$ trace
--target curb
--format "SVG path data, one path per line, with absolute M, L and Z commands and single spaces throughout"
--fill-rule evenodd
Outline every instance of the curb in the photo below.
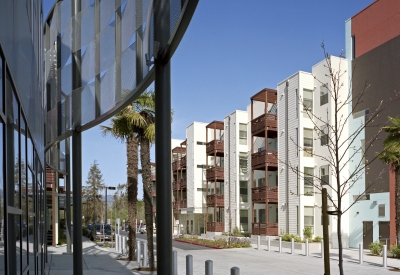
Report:
M 201 244 L 193 242 L 176 239 L 172 239 L 175 241 L 179 242 L 186 243 L 194 245 L 201 246 L 214 249 L 225 249 L 221 247 L 210 246 L 210 245 Z

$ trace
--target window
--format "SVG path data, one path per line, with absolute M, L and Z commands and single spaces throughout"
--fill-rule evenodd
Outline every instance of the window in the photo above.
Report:
M 247 125 L 245 124 L 240 123 L 239 126 L 239 144 L 243 145 L 247 145 Z
M 296 141 L 295 139 L 296 145 L 296 155 L 298 158 L 299 154 L 299 144 L 298 140 L 299 142 L 299 137 L 298 128 L 296 128 L 295 131 L 296 137 L 295 135 Z
M 240 181 L 240 202 L 247 203 L 248 201 L 248 187 L 247 189 L 248 182 L 246 181 Z
M 321 126 L 321 134 L 320 132 L 321 137 L 320 138 L 321 142 L 321 146 L 323 146 L 328 145 L 329 139 L 329 135 L 328 137 L 329 131 L 329 129 L 327 125 L 323 125 L 325 126 Z
M 304 128 L 303 131 L 303 148 L 304 156 L 307 157 L 312 157 L 313 147 L 313 130 Z
M 197 165 L 197 168 L 202 168 L 203 169 L 208 167 L 205 165 Z
M 356 55 L 356 42 L 354 34 L 351 38 L 352 42 L 352 59 L 355 59 Z
M 197 141 L 197 145 L 206 145 L 206 142 L 203 142 Z
M 247 164 L 247 153 L 240 152 L 239 155 L 239 165 L 240 173 L 243 174 L 247 174 L 248 169 Z
M 243 231 L 248 231 L 248 210 L 240 210 L 240 230 Z
M 324 85 L 320 86 L 320 106 L 321 106 L 328 103 L 328 91 L 327 84 L 322 84 Z
M 3 74 L 2 59 L 0 55 L 0 110 L 4 112 L 4 101 L 3 84 Z
M 361 142 L 361 151 L 360 149 L 361 157 L 361 163 L 364 164 L 365 164 L 365 139 L 362 139 Z
M 320 173 L 321 185 L 329 185 L 329 166 L 327 165 L 320 167 Z
M 296 168 L 296 187 L 297 185 L 296 191 L 296 195 L 299 195 L 299 188 L 300 190 L 299 184 L 300 186 L 299 181 L 299 170 L 297 165 Z
M 299 105 L 299 99 L 298 90 L 297 89 L 295 90 L 296 96 L 296 118 L 298 118 L 298 117 L 299 109 L 298 111 Z
M 304 195 L 307 196 L 313 196 L 314 194 L 314 182 L 313 184 L 314 176 L 314 169 L 309 167 L 304 167 Z
M 378 209 L 378 217 L 385 217 L 385 204 L 379 204 Z
M 309 117 L 311 116 L 313 104 L 313 92 L 310 90 L 303 90 L 303 109 L 304 117 L 308 118 Z
M 296 218 L 297 224 L 296 231 L 297 233 L 295 234 L 300 235 L 300 228 L 299 213 L 299 206 L 296 206 Z
M 305 206 L 304 209 L 304 224 L 305 228 L 307 226 L 312 227 L 313 230 L 314 224 L 314 207 Z

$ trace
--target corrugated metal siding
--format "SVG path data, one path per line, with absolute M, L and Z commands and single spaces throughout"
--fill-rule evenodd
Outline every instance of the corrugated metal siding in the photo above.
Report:
M 196 169 L 195 164 L 194 157 L 195 159 L 194 152 L 194 148 L 195 144 L 194 139 L 194 124 L 193 124 L 188 127 L 186 131 L 187 143 L 186 147 L 187 157 L 187 207 L 194 207 L 194 184 L 195 180 L 194 175 L 194 169 Z

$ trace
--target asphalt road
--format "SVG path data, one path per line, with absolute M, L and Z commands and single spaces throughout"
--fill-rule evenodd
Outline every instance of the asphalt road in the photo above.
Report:
M 206 247 L 189 244 L 175 241 L 172 241 L 173 248 L 175 248 L 185 250 L 206 250 L 211 249 Z M 147 241 L 147 234 L 143 234 L 137 233 L 136 236 L 137 240 L 140 240 Z M 153 236 L 154 244 L 154 249 L 156 249 L 156 235 Z M 127 232 L 125 231 L 120 231 L 120 234 L 124 236 L 127 236 Z

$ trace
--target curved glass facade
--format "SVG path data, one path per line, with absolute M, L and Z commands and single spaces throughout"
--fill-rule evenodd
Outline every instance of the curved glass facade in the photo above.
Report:
M 41 1 L 17 1 L 7 0 L 2 2 L 0 12 L 0 274 L 42 274 L 44 270 L 46 247 L 45 242 L 45 214 L 44 155 L 45 99 L 42 85 L 43 81 L 43 52 L 41 31 L 43 27 L 41 8 Z

